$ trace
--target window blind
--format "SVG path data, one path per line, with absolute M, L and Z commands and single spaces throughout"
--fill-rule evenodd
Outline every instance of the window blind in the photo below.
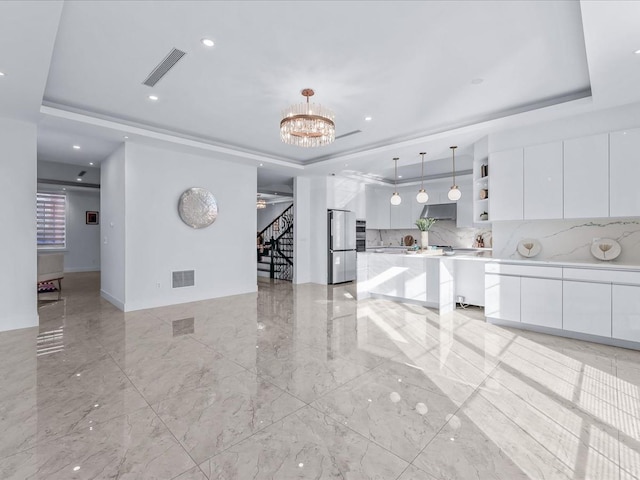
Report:
M 37 192 L 37 244 L 39 248 L 45 247 L 52 248 L 64 248 L 66 245 L 66 195 L 62 194 L 43 193 Z

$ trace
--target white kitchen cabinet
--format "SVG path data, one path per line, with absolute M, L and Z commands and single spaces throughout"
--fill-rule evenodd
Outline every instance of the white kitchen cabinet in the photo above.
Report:
M 366 187 L 366 220 L 368 229 L 390 229 L 390 200 L 393 190 L 387 187 L 368 185 Z
M 640 216 L 640 188 L 638 188 L 638 180 L 640 176 L 640 129 L 632 129 L 620 132 L 610 133 L 610 175 L 609 179 L 610 185 L 610 217 Z
M 459 228 L 473 227 L 473 186 L 472 179 L 468 177 L 465 177 L 464 181 L 457 182 L 462 193 L 462 197 L 457 202 L 457 215 L 456 226 Z
M 612 337 L 629 341 L 640 342 L 640 286 L 624 285 L 616 285 L 615 283 L 612 287 Z
M 416 191 L 411 187 L 398 187 L 397 191 L 400 195 L 402 200 L 400 205 L 390 205 L 390 229 L 408 229 L 413 228 L 412 215 L 413 212 L 412 207 L 414 203 L 417 203 L 415 197 Z M 390 197 L 393 192 L 392 191 L 387 200 L 390 204 Z
M 491 221 L 510 220 L 523 220 L 523 148 L 516 149 L 493 153 L 489 156 L 489 199 L 489 217 Z
M 553 142 L 524 148 L 524 165 L 523 169 L 524 187 L 524 205 L 523 210 L 525 219 L 559 219 L 563 217 L 563 179 L 562 142 Z M 520 179 L 514 175 L 510 180 L 515 183 Z M 492 168 L 492 178 L 496 170 Z M 494 187 L 491 191 L 493 194 Z
M 465 296 L 465 303 L 480 306 L 484 306 L 485 302 L 485 262 L 472 259 L 455 258 L 455 273 L 454 277 L 455 283 L 455 296 Z
M 521 322 L 533 325 L 562 329 L 563 300 L 562 293 L 562 280 L 552 279 L 523 277 L 521 280 Z
M 487 273 L 485 276 L 485 316 L 492 318 L 509 321 L 519 322 L 521 317 L 521 306 L 520 299 L 521 281 L 520 277 L 514 276 L 507 276 Z
M 570 281 L 564 280 L 563 285 L 563 329 L 571 331 L 606 337 L 611 337 L 612 320 L 611 311 L 611 283 L 597 283 Z
M 403 258 L 403 264 L 405 269 L 402 276 L 403 280 L 403 297 L 409 299 L 422 302 L 427 302 L 427 278 L 426 261 L 424 258 L 407 256 Z
M 608 134 L 602 134 L 568 140 L 564 141 L 564 218 L 584 218 L 605 217 L 609 216 L 609 141 Z

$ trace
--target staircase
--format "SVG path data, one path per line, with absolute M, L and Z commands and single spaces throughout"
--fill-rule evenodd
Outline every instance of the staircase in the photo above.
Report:
M 294 254 L 293 235 L 293 205 L 291 205 L 270 224 L 257 235 L 258 240 L 262 236 L 265 246 L 264 253 L 258 257 L 258 266 L 257 264 L 258 275 L 271 278 L 291 281 L 293 277 L 293 258 Z

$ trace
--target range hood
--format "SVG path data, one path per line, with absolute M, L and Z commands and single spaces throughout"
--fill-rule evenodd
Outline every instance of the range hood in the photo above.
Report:
M 437 220 L 456 220 L 457 216 L 457 203 L 448 203 L 446 204 L 441 204 L 425 205 L 419 218 L 434 218 Z

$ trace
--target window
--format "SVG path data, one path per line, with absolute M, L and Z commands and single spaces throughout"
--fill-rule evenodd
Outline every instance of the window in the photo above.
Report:
M 62 194 L 44 193 L 37 192 L 37 242 L 38 248 L 65 248 L 66 244 L 66 195 Z

